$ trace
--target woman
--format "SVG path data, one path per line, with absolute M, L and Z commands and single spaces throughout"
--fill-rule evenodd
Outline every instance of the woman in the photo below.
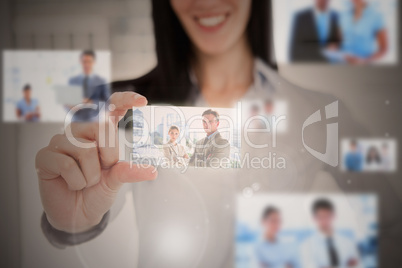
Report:
M 269 206 L 264 209 L 262 217 L 263 239 L 255 247 L 255 252 L 260 268 L 273 267 L 279 267 L 296 268 L 300 267 L 300 260 L 298 255 L 296 244 L 281 240 L 280 234 L 282 227 L 282 213 L 277 207 Z
M 342 49 L 346 54 L 346 60 L 352 64 L 365 64 L 374 62 L 380 59 L 386 54 L 388 47 L 387 35 L 384 20 L 381 14 L 376 11 L 366 0 L 351 0 L 352 8 L 344 14 L 341 20 L 342 41 Z
M 262 61 L 269 62 L 270 43 L 269 34 L 270 1 L 234 0 L 227 1 L 183 0 L 152 0 L 153 17 L 158 65 L 149 74 L 137 79 L 113 83 L 112 87 L 115 92 L 109 100 L 111 121 L 107 122 L 105 127 L 116 131 L 106 131 L 106 136 L 116 133 L 118 119 L 134 106 L 145 106 L 148 102 L 147 97 L 151 103 L 162 102 L 167 103 L 201 105 L 206 103 L 210 106 L 231 106 L 242 97 L 256 89 L 265 90 L 261 87 L 253 87 L 253 84 L 262 84 L 260 77 L 267 67 Z M 130 167 L 129 163 L 119 161 L 118 148 L 98 145 L 100 125 L 87 123 L 70 125 L 67 129 L 70 135 L 55 135 L 49 145 L 38 152 L 36 162 L 42 199 L 45 212 L 43 219 L 44 232 L 51 243 L 61 246 L 70 243 L 60 239 L 59 231 L 72 234 L 76 244 L 89 240 L 104 229 L 108 220 L 108 211 L 114 202 L 118 191 L 124 183 L 156 179 L 157 173 L 153 167 L 136 166 Z M 70 143 L 71 137 L 89 145 L 81 148 Z M 85 236 L 76 236 L 82 232 Z M 62 203 L 54 201 L 62 199 Z
M 379 171 L 381 168 L 381 158 L 380 154 L 378 150 L 375 146 L 371 146 L 368 150 L 367 153 L 365 166 L 365 170 L 370 171 Z
M 176 126 L 172 125 L 169 129 L 168 134 L 170 138 L 169 142 L 168 143 L 164 145 L 163 152 L 164 150 L 164 155 L 173 166 L 177 167 L 181 167 L 186 165 L 186 160 L 190 159 L 189 158 L 188 154 L 186 152 L 184 147 L 176 142 L 180 134 L 180 129 Z
M 261 59 L 267 64 L 271 64 L 270 53 L 270 30 L 269 26 L 270 16 L 270 1 L 233 0 L 227 1 L 218 1 L 212 4 L 208 2 L 189 0 L 174 0 L 170 1 L 153 1 L 154 28 L 158 66 L 148 74 L 138 79 L 118 82 L 113 84 L 114 91 L 123 91 L 133 88 L 153 103 L 160 102 L 178 104 L 182 104 L 219 107 L 230 107 L 248 92 L 253 83 L 256 59 Z
M 145 76 L 134 80 L 113 83 L 114 94 L 110 97 L 111 109 L 110 116 L 122 116 L 134 106 L 143 106 L 147 104 L 146 96 L 151 103 L 163 103 L 230 107 L 240 99 L 275 94 L 288 100 L 292 115 L 285 141 L 274 139 L 271 144 L 278 144 L 276 148 L 263 145 L 275 135 L 251 133 L 247 144 L 242 144 L 242 150 L 257 147 L 280 152 L 279 157 L 291 157 L 285 170 L 284 162 L 271 159 L 263 163 L 272 163 L 272 167 L 240 169 L 236 174 L 240 178 L 261 179 L 262 184 L 269 183 L 270 189 L 288 187 L 295 189 L 307 189 L 322 173 L 323 163 L 303 151 L 301 132 L 304 120 L 316 111 L 331 103 L 337 103 L 334 98 L 295 87 L 283 79 L 269 66 L 270 45 L 270 2 L 257 0 L 152 0 L 158 66 Z M 101 146 L 98 124 L 77 124 L 67 127 L 71 135 L 56 135 L 48 145 L 39 152 L 36 159 L 41 195 L 45 212 L 42 223 L 45 235 L 50 242 L 58 246 L 73 245 L 89 241 L 101 233 L 106 227 L 110 209 L 122 184 L 156 179 L 157 173 L 154 168 L 134 165 L 120 161 L 117 147 Z M 229 210 L 233 195 L 226 192 L 234 188 L 234 178 L 230 176 L 221 176 L 215 180 L 200 170 L 191 170 L 191 178 L 181 176 L 168 169 L 158 171 L 167 178 L 154 183 L 133 185 L 136 213 L 141 230 L 140 267 L 164 267 L 168 258 L 187 255 L 179 260 L 197 260 L 196 265 L 173 265 L 169 267 L 231 267 L 223 262 L 230 262 L 233 219 Z M 346 121 L 351 117 L 342 113 L 346 110 L 339 107 L 340 137 L 355 135 L 344 131 L 357 124 Z M 309 131 L 308 144 L 313 147 L 316 141 L 322 141 L 322 134 L 326 130 L 316 123 L 317 131 Z M 70 142 L 71 137 L 88 144 L 87 148 L 74 147 Z M 194 190 L 193 183 L 206 183 L 196 190 L 206 192 L 202 195 Z M 174 221 L 179 220 L 194 219 L 194 223 L 183 225 Z M 204 197 L 208 200 L 200 207 L 194 202 Z M 117 119 L 113 124 L 105 124 L 108 129 L 116 129 Z M 267 157 L 268 152 L 264 151 L 255 156 Z M 227 204 L 227 211 L 221 211 L 222 203 Z M 157 201 L 167 196 L 165 203 Z M 107 135 L 113 135 L 114 131 L 106 131 Z M 172 229 L 173 236 L 165 233 Z M 146 204 L 146 208 L 142 210 L 140 204 Z M 202 242 L 192 242 L 194 237 Z M 272 159 L 278 155 L 269 153 Z M 204 216 L 207 207 L 210 214 Z M 106 137 L 106 142 L 114 137 Z M 173 239 L 163 240 L 165 236 Z

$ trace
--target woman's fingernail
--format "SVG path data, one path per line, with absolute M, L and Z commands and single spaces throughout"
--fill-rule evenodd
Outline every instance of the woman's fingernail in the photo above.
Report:
M 139 94 L 135 94 L 134 100 L 135 99 L 136 100 L 141 98 L 145 98 L 145 97 Z

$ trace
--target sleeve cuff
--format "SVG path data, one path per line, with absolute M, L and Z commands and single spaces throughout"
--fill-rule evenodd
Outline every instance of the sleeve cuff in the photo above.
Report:
M 103 217 L 100 223 L 89 230 L 84 232 L 72 234 L 73 233 L 69 233 L 55 229 L 49 222 L 47 218 L 45 213 L 42 214 L 41 223 L 41 228 L 43 233 L 47 239 L 51 244 L 57 248 L 62 249 L 66 248 L 67 246 L 71 246 L 78 245 L 93 239 L 102 233 L 106 227 L 109 221 L 110 211 L 108 211 Z

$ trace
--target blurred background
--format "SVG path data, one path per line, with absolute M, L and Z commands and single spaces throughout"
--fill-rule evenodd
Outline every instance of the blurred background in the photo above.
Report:
M 153 27 L 150 17 L 151 11 L 150 0 L 2 0 L 0 4 L 0 50 L 70 50 L 79 51 L 87 49 L 110 51 L 111 55 L 110 77 L 112 81 L 137 77 L 146 73 L 154 67 L 156 63 L 154 52 Z M 52 249 L 41 233 L 33 232 L 33 223 L 37 227 L 42 211 L 34 166 L 34 157 L 40 148 L 47 145 L 50 137 L 62 131 L 62 123 L 17 124 L 0 122 L 0 174 L 0 186 L 1 206 L 0 237 L 1 267 L 40 267 L 41 261 L 36 259 L 34 248 L 54 253 L 47 261 L 55 261 L 68 260 L 68 268 L 81 263 L 79 255 L 72 249 L 61 251 Z M 402 95 L 401 90 L 402 82 L 401 53 L 397 53 L 396 63 L 382 66 L 362 66 L 326 65 L 310 63 L 294 65 L 280 61 L 277 63 L 280 74 L 296 85 L 308 89 L 331 94 L 343 102 L 354 118 L 368 130 L 369 138 L 394 138 L 400 141 L 402 137 L 402 127 L 400 121 Z M 402 202 L 402 186 L 401 173 L 397 172 L 387 179 L 398 195 L 398 202 Z M 278 30 L 274 15 L 274 33 L 275 39 L 282 34 Z M 396 47 L 401 49 L 400 35 L 396 34 Z M 400 5 L 396 20 L 400 28 Z M 400 245 L 394 245 L 395 252 L 400 251 Z M 0 103 L 3 105 L 3 94 L 0 94 Z M 397 167 L 402 166 L 399 157 Z M 130 219 L 122 216 L 121 221 Z M 0 111 L 3 119 L 3 106 Z M 1 74 L 3 82 L 3 63 Z M 2 52 L 1 57 L 2 64 L 4 60 Z M 402 234 L 394 234 L 400 238 Z M 103 252 L 100 247 L 97 252 Z

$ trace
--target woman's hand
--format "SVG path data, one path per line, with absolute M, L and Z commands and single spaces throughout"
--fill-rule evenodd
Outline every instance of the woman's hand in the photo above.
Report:
M 110 105 L 114 105 L 114 110 L 106 117 L 113 119 L 106 122 L 86 123 L 72 123 L 64 131 L 71 134 L 56 135 L 52 138 L 48 146 L 40 150 L 36 157 L 36 167 L 38 175 L 42 203 L 49 223 L 56 229 L 71 233 L 82 232 L 88 230 L 99 223 L 104 215 L 111 207 L 119 190 L 123 183 L 137 182 L 156 179 L 157 174 L 155 168 L 151 166 L 147 167 L 131 166 L 126 162 L 118 162 L 119 158 L 117 134 L 118 129 L 117 124 L 126 111 L 134 106 L 143 106 L 147 104 L 146 98 L 133 92 L 126 92 L 122 93 L 114 93 L 110 99 Z M 78 143 L 86 146 L 76 146 Z M 75 145 L 69 141 L 76 141 Z

